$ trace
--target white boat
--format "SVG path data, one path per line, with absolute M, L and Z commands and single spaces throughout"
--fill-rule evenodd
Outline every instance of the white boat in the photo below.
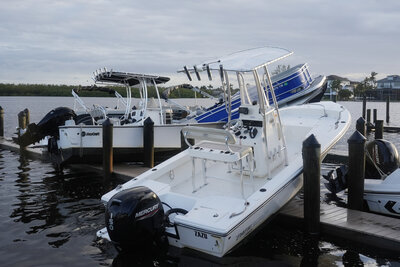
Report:
M 394 144 L 382 139 L 377 139 L 366 143 L 366 161 L 364 185 L 364 199 L 367 211 L 388 215 L 400 218 L 400 182 L 399 155 L 397 149 Z M 329 182 L 325 184 L 328 190 L 335 194 L 348 188 L 348 168 L 345 164 L 339 167 L 330 171 L 324 178 Z
M 400 169 L 398 169 L 383 179 L 364 179 L 364 199 L 366 202 L 370 211 L 387 215 L 398 217 L 400 218 Z
M 193 122 L 172 123 L 172 111 L 164 106 L 160 97 L 158 85 L 170 81 L 168 77 L 152 75 L 121 72 L 103 69 L 96 72 L 94 78 L 96 84 L 105 85 L 125 85 L 127 96 L 125 100 L 118 94 L 116 96 L 124 108 L 114 109 L 96 105 L 90 108 L 86 106 L 77 94 L 73 90 L 74 106 L 80 108 L 79 112 L 65 107 L 57 108 L 51 111 L 37 124 L 31 124 L 17 140 L 22 146 L 40 141 L 53 162 L 59 165 L 68 163 L 97 162 L 102 162 L 102 123 L 109 118 L 113 125 L 113 139 L 114 161 L 143 161 L 143 126 L 146 119 L 150 119 L 154 125 L 154 155 L 156 162 L 165 159 L 179 152 L 181 145 L 180 131 L 184 126 L 199 123 Z M 140 99 L 136 106 L 133 104 L 132 93 L 132 86 L 139 86 Z M 157 100 L 148 98 L 148 86 L 153 86 L 157 95 Z M 205 127 L 222 127 L 223 123 L 215 122 L 201 124 Z
M 137 246 L 142 246 L 150 241 L 161 243 L 166 238 L 171 246 L 192 249 L 219 257 L 224 256 L 274 214 L 294 196 L 302 186 L 302 142 L 311 134 L 315 135 L 321 146 L 322 158 L 344 134 L 350 125 L 350 114 L 343 106 L 330 102 L 326 102 L 279 108 L 272 89 L 273 106 L 269 104 L 269 97 L 263 89 L 263 85 L 273 88 L 268 69 L 269 64 L 290 56 L 292 52 L 280 48 L 264 47 L 235 53 L 204 64 L 195 68 L 199 73 L 201 69 L 207 71 L 209 76 L 214 71 L 219 71 L 223 87 L 229 88 L 232 76 L 237 77 L 242 101 L 239 119 L 234 123 L 228 119 L 228 129 L 209 129 L 201 127 L 186 127 L 182 129 L 185 139 L 193 138 L 198 142 L 173 157 L 102 196 L 101 200 L 106 204 L 105 228 L 97 232 L 98 236 L 112 241 L 117 248 L 122 250 Z M 258 102 L 250 101 L 246 85 L 249 78 L 257 85 Z

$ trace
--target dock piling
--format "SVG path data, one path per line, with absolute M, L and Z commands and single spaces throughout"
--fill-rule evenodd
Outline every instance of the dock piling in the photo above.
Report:
M 150 117 L 149 117 L 144 121 L 143 130 L 143 136 L 144 156 L 144 165 L 150 168 L 154 168 L 154 123 Z
M 362 111 L 362 116 L 365 120 L 366 118 L 366 97 L 364 94 L 363 98 Z
M 363 207 L 364 182 L 365 170 L 365 145 L 366 139 L 359 131 L 355 131 L 348 140 L 349 155 L 348 164 L 349 168 L 348 175 L 348 208 L 362 211 Z
M 113 171 L 113 125 L 108 117 L 103 123 L 102 126 L 102 131 L 103 137 L 102 135 L 103 147 L 103 169 L 105 177 L 108 178 L 110 177 Z
M 389 116 L 390 102 L 390 95 L 388 95 L 386 101 L 386 123 L 389 123 L 390 115 Z
M 383 139 L 383 120 L 377 120 L 375 123 L 375 139 Z
M 373 109 L 373 123 L 375 123 L 377 119 L 377 109 Z
M 26 108 L 22 111 L 25 112 L 26 121 L 26 125 L 29 125 L 30 123 L 30 113 L 28 108 Z
M 23 111 L 22 111 L 18 113 L 18 125 L 19 129 L 25 129 L 27 124 L 26 123 L 26 113 Z
M 367 109 L 367 117 L 366 121 L 367 119 L 367 124 L 370 124 L 371 122 L 371 109 Z
M 304 213 L 305 229 L 308 234 L 313 235 L 318 235 L 320 230 L 320 165 L 321 159 L 320 161 L 321 146 L 313 134 L 302 143 L 303 166 L 304 188 Z
M 0 105 L 0 137 L 4 137 L 4 110 Z
M 366 122 L 364 118 L 362 117 L 360 117 L 356 122 L 356 130 L 361 133 L 365 138 L 366 136 Z

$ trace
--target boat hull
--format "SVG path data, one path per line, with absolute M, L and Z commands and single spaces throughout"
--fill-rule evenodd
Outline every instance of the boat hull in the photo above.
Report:
M 52 161 L 58 164 L 69 163 L 95 163 L 102 162 L 102 142 L 103 134 L 101 125 L 77 125 L 72 126 L 59 126 L 60 137 L 56 149 L 48 152 Z M 113 126 L 113 157 L 115 162 L 143 161 L 144 148 L 143 141 L 143 126 L 139 125 L 128 125 L 124 126 Z M 188 124 L 171 124 L 167 125 L 154 125 L 154 156 L 156 162 L 164 160 L 180 152 L 182 147 L 181 134 L 181 129 Z M 203 123 L 202 127 L 222 128 L 223 123 Z
M 269 198 L 265 200 L 262 204 L 253 211 L 241 221 L 226 232 L 224 233 L 206 231 L 208 230 L 177 223 L 176 228 L 178 235 L 172 235 L 168 236 L 169 244 L 181 248 L 186 247 L 219 257 L 224 256 L 240 244 L 240 242 L 252 233 L 272 216 L 278 212 L 280 208 L 294 197 L 302 187 L 303 183 L 303 178 L 302 173 L 292 178 L 288 183 Z

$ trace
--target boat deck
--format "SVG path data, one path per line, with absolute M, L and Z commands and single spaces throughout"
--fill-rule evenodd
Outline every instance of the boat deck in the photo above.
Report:
M 321 203 L 320 210 L 320 232 L 329 236 L 342 238 L 344 240 L 349 240 L 360 243 L 372 245 L 379 248 L 392 251 L 400 252 L 400 220 L 395 218 L 349 209 Z M 287 204 L 280 212 L 279 219 L 291 224 L 298 224 L 304 221 L 304 212 L 303 200 L 296 198 Z

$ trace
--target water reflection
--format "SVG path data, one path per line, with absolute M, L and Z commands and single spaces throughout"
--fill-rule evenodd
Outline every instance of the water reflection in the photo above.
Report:
M 365 253 L 354 247 L 339 243 L 339 248 L 323 239 L 307 239 L 301 230 L 288 227 L 282 227 L 278 221 L 274 220 L 245 242 L 236 250 L 222 259 L 209 256 L 186 249 L 180 250 L 171 246 L 167 252 L 153 250 L 124 254 L 118 254 L 111 243 L 96 238 L 95 232 L 104 226 L 104 208 L 100 201 L 100 197 L 121 182 L 114 179 L 106 183 L 101 175 L 86 171 L 76 171 L 69 169 L 58 171 L 49 164 L 29 159 L 24 155 L 20 156 L 14 153 L 0 150 L 0 232 L 2 233 L 0 241 L 0 266 L 7 265 L 19 266 L 70 265 L 96 266 L 100 265 L 129 266 L 139 265 L 208 266 L 318 266 L 331 265 L 335 263 L 351 264 L 370 263 L 377 265 L 391 264 L 386 258 L 365 255 L 377 255 L 374 251 Z
M 40 247 L 42 251 L 56 248 L 61 250 L 49 253 L 46 257 L 49 262 L 56 262 L 63 259 L 51 257 L 66 250 L 78 250 L 72 253 L 95 255 L 100 252 L 93 241 L 96 239 L 95 233 L 104 223 L 104 207 L 100 201 L 100 197 L 116 182 L 104 183 L 102 176 L 91 172 L 77 172 L 67 169 L 63 171 L 57 171 L 51 165 L 29 159 L 24 154 L 20 155 L 0 150 L 0 169 L 7 168 L 0 177 L 0 202 L 0 231 L 2 231 L 2 238 L 0 242 L 0 266 L 8 257 L 12 250 L 15 256 L 6 264 L 19 265 L 23 259 L 30 257 L 38 259 L 40 254 L 35 255 L 28 252 Z M 101 261 L 106 260 L 104 256 L 93 259 Z M 75 256 L 70 259 L 78 260 L 80 256 Z M 20 251 L 17 247 L 27 248 Z M 8 156 L 3 156 L 4 152 Z M 14 257 L 20 255 L 24 257 Z

